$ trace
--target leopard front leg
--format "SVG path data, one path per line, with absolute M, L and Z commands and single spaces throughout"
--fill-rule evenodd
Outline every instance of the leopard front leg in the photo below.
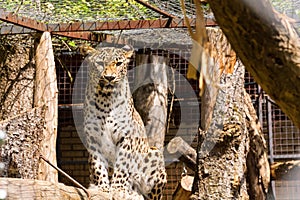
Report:
M 116 159 L 114 167 L 114 172 L 112 177 L 111 184 L 110 193 L 112 194 L 113 198 L 114 199 L 135 200 L 144 200 L 144 199 L 143 195 L 138 192 L 133 183 L 132 176 L 132 164 L 134 161 L 132 154 L 132 148 L 130 142 L 125 139 L 117 146 L 117 148 Z
M 91 188 L 96 187 L 100 189 L 105 192 L 109 192 L 110 185 L 109 181 L 108 172 L 108 164 L 106 160 L 100 155 L 97 155 L 89 154 L 89 158 L 88 160 L 89 164 L 90 180 L 90 186 Z
M 159 150 L 155 148 L 151 148 L 150 150 L 149 148 L 148 154 L 143 154 L 145 155 L 144 160 L 144 167 L 142 167 L 142 177 L 140 185 L 141 185 L 141 190 L 146 194 L 144 198 L 151 200 L 160 200 L 162 199 L 163 189 L 167 182 L 167 176 L 165 168 L 164 160 L 163 155 Z

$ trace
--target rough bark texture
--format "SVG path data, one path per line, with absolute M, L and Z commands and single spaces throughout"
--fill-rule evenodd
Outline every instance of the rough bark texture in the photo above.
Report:
M 264 138 L 261 126 L 257 117 L 256 112 L 252 104 L 250 96 L 249 96 L 244 89 L 245 103 L 245 108 L 247 128 L 249 136 L 250 142 L 250 147 L 249 152 L 247 156 L 247 177 L 248 187 L 250 199 L 261 200 L 267 199 L 266 198 L 270 181 L 270 169 L 268 159 L 266 142 Z
M 8 177 L 35 178 L 37 177 L 37 162 L 39 161 L 37 152 L 40 146 L 40 142 L 43 137 L 40 130 L 42 130 L 44 123 L 43 119 L 44 113 L 42 106 L 33 110 L 34 77 L 35 73 L 34 42 L 34 38 L 29 35 L 11 35 L 9 36 L 0 36 L 0 122 L 0 130 L 5 132 L 7 134 L 7 138 L 4 144 L 1 148 L 1 161 L 3 161 L 5 166 L 1 175 Z
M 166 127 L 167 117 L 167 100 L 168 90 L 167 67 L 166 59 L 162 56 L 142 54 L 137 54 L 136 57 L 135 80 L 135 85 L 136 89 L 134 89 L 133 95 L 135 107 L 139 113 L 145 125 L 146 130 L 149 141 L 149 146 L 156 146 L 158 149 L 163 150 Z
M 201 129 L 205 131 L 208 127 L 211 122 L 212 114 L 216 100 L 219 89 L 217 86 L 219 83 L 220 74 L 224 71 L 229 74 L 232 73 L 234 66 L 236 62 L 236 56 L 227 40 L 225 36 L 219 28 L 206 28 L 209 41 L 209 50 L 210 56 L 214 61 L 213 66 L 207 66 L 207 72 L 203 73 L 205 81 L 211 83 L 205 85 L 205 89 L 202 96 L 201 105 Z M 205 69 L 201 66 L 201 70 Z M 199 82 L 202 80 L 200 78 Z M 201 85 L 201 83 L 198 84 Z
M 58 95 L 55 64 L 50 33 L 45 31 L 40 38 L 39 42 L 36 48 L 36 74 L 34 98 L 34 105 L 38 107 L 39 106 L 46 106 L 45 115 L 45 127 L 43 130 L 43 134 L 44 138 L 41 144 L 40 149 L 40 153 L 46 158 L 54 165 L 57 163 L 56 158 L 56 141 L 57 135 Z M 57 171 L 50 166 L 42 160 L 39 164 L 39 169 L 38 180 L 47 180 L 54 183 L 58 183 L 58 178 Z
M 87 193 L 81 189 L 75 187 L 67 186 L 61 183 L 55 184 L 48 181 L 34 180 L 22 179 L 4 178 L 0 178 L 0 185 L 1 189 L 5 190 L 7 194 L 6 200 L 30 200 L 34 199 L 53 200 L 78 200 L 89 199 Z M 97 190 L 88 190 L 90 196 L 90 200 L 99 200 L 97 199 L 105 200 L 110 200 L 108 193 L 104 193 Z M 121 200 L 120 198 L 115 200 Z
M 6 133 L 6 138 L 4 143 L 0 149 L 0 162 L 4 163 L 4 168 L 2 172 L 0 170 L 0 176 L 17 178 L 36 179 L 38 174 L 39 154 L 40 144 L 43 138 L 44 116 L 45 111 L 45 107 L 39 107 L 26 112 L 9 119 L 0 122 L 0 130 Z
M 266 148 L 266 144 L 261 131 L 260 126 L 256 119 L 255 111 L 252 104 L 250 104 L 251 110 L 254 111 L 255 119 L 251 112 L 252 117 L 249 119 L 249 111 L 250 110 L 246 111 L 247 129 L 249 133 L 250 141 L 250 150 L 247 156 L 247 175 L 252 177 L 248 177 L 248 182 L 253 189 L 250 189 L 252 195 L 259 194 L 267 195 L 265 190 L 268 186 L 270 179 L 275 180 L 297 180 L 300 174 L 300 161 L 296 161 L 274 162 L 270 167 L 268 161 Z M 179 159 L 187 165 L 191 169 L 195 171 L 197 167 L 196 162 L 197 152 L 187 143 L 183 139 L 179 137 L 175 137 L 168 143 L 167 149 L 170 154 L 178 154 Z M 245 96 L 245 109 L 248 109 L 249 103 L 249 96 L 247 93 Z M 256 199 L 255 197 L 250 199 Z
M 34 51 L 32 47 L 34 46 L 34 41 L 32 37 L 27 35 L 17 35 L 12 36 L 0 36 L 0 121 L 13 117 L 19 114 L 31 109 L 33 104 L 34 76 L 35 72 L 34 57 Z
M 256 81 L 292 120 L 296 126 L 300 127 L 300 61 L 300 41 L 298 36 L 294 29 L 289 23 L 286 17 L 274 11 L 269 1 L 265 0 L 209 0 L 209 4 L 212 9 L 218 23 L 237 54 L 242 61 L 246 68 L 254 77 Z
M 221 87 L 217 95 L 216 102 L 213 112 L 211 123 L 206 132 L 202 132 L 199 136 L 197 167 L 193 189 L 193 194 L 192 199 L 249 199 L 247 192 L 245 172 L 246 170 L 246 158 L 249 143 L 247 135 L 243 102 L 244 98 L 243 87 L 244 89 L 244 68 L 238 60 L 235 65 L 233 74 L 222 73 L 220 81 Z

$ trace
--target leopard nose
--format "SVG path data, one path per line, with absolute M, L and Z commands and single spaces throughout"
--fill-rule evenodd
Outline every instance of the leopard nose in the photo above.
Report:
M 116 77 L 115 75 L 105 75 L 104 78 L 110 82 L 114 80 Z

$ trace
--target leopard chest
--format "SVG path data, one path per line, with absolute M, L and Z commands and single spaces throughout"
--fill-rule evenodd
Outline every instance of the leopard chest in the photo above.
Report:
M 130 111 L 124 100 L 119 101 L 115 100 L 107 101 L 109 100 L 102 101 L 93 99 L 91 100 L 87 100 L 85 104 L 89 103 L 90 104 L 85 106 L 85 129 L 87 136 L 89 139 L 89 149 L 95 153 L 99 153 L 103 156 L 109 161 L 113 161 L 115 158 L 116 146 L 119 140 L 123 137 L 132 134 L 133 128 L 131 116 Z

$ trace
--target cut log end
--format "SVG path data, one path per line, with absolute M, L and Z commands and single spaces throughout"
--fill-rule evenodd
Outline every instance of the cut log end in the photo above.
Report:
M 174 154 L 178 152 L 179 149 L 182 145 L 184 141 L 183 140 L 181 137 L 176 137 L 172 139 L 169 143 L 167 147 L 167 149 L 170 154 Z
M 192 187 L 194 179 L 194 177 L 192 176 L 184 176 L 179 183 L 173 195 L 173 200 L 189 200 L 192 193 Z

